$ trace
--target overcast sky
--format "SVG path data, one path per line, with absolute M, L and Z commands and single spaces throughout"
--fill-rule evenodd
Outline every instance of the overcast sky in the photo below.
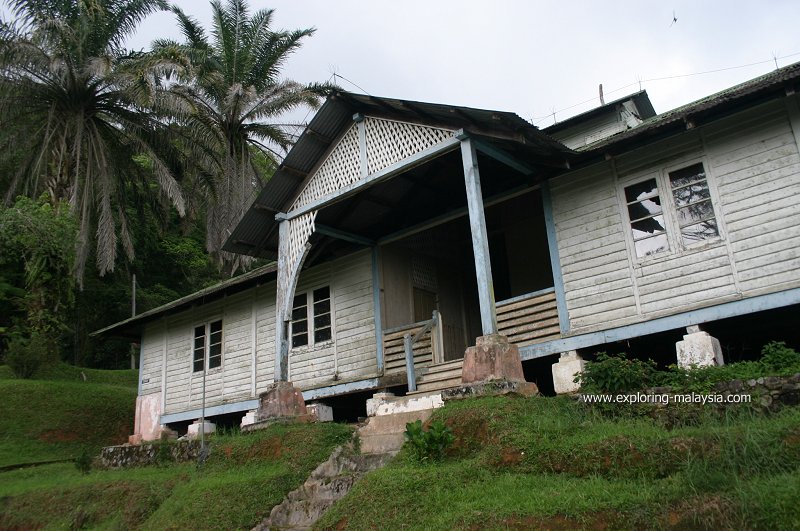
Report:
M 290 29 L 317 27 L 317 31 L 290 60 L 284 75 L 303 82 L 327 80 L 334 71 L 359 87 L 339 78 L 338 83 L 347 90 L 397 98 L 512 111 L 542 127 L 553 123 L 553 110 L 558 121 L 598 105 L 598 85 L 602 82 L 607 102 L 636 91 L 640 85 L 648 92 L 657 112 L 662 112 L 775 69 L 774 54 L 780 67 L 800 60 L 800 0 L 724 1 L 541 1 L 405 0 L 401 1 L 307 0 L 250 0 L 251 9 L 276 8 L 275 28 Z M 132 49 L 148 48 L 153 39 L 166 36 L 177 38 L 173 15 L 164 12 L 150 17 L 130 42 Z M 206 0 L 176 0 L 179 6 L 210 28 L 210 9 Z M 753 64 L 760 64 L 718 72 L 659 81 L 655 79 Z

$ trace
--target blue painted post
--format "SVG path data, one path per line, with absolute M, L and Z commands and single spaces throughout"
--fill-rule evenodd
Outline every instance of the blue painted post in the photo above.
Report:
M 475 264 L 483 336 L 497 333 L 497 322 L 490 257 L 484 211 L 476 149 L 474 144 L 468 136 L 462 134 L 457 137 L 461 140 L 461 149 L 464 172 L 473 249 Z
M 413 354 L 412 338 L 410 334 L 406 334 L 404 337 L 404 346 L 405 350 L 408 388 L 409 391 L 417 391 L 415 372 Z
M 560 261 L 552 203 L 549 185 L 549 181 L 544 180 L 541 184 L 541 191 L 543 206 L 543 211 L 546 229 L 551 267 L 553 275 L 560 329 L 561 333 L 563 334 L 569 331 L 569 321 L 565 295 L 564 285 Z
M 275 324 L 276 336 L 276 353 L 274 375 L 274 381 L 288 381 L 288 358 L 289 344 L 288 333 L 289 317 L 285 311 L 286 299 L 289 295 L 286 289 L 289 283 L 288 275 L 290 275 L 288 259 L 289 241 L 289 223 L 285 218 L 281 219 L 277 216 L 279 223 L 279 247 L 277 269 L 276 320 Z
M 376 353 L 378 373 L 382 375 L 384 368 L 384 356 L 383 341 L 382 318 L 382 311 L 380 297 L 379 253 L 378 246 L 373 246 L 372 251 L 372 273 L 373 295 L 374 320 L 376 343 Z

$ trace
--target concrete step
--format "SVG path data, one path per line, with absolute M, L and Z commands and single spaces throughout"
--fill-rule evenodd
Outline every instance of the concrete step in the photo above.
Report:
M 461 386 L 462 384 L 461 376 L 459 376 L 454 378 L 422 382 L 418 382 L 417 387 L 417 391 L 413 391 L 408 393 L 409 396 L 416 396 L 417 393 L 428 393 L 441 391 L 443 390 Z
M 437 364 L 431 365 L 428 368 L 433 371 L 442 370 L 448 370 L 454 368 L 462 369 L 463 363 L 463 357 L 462 359 L 458 359 L 445 362 Z
M 370 417 L 367 425 L 359 429 L 360 449 L 362 454 L 378 454 L 398 452 L 404 443 L 404 433 L 406 429 L 406 424 L 418 420 L 425 422 L 431 415 L 434 409 L 425 409 Z
M 459 359 L 444 363 L 430 366 L 428 372 L 418 377 L 417 382 L 417 390 L 407 394 L 414 396 L 421 393 L 429 393 L 446 389 L 460 386 L 462 382 L 461 378 L 462 372 L 463 360 Z
M 456 368 L 444 371 L 430 372 L 417 378 L 417 382 L 429 382 L 457 378 L 461 378 L 462 374 L 461 368 Z
M 282 503 L 272 509 L 270 516 L 252 530 L 265 531 L 272 529 L 291 529 L 300 530 L 311 529 L 315 522 L 339 499 L 343 497 L 363 474 L 381 467 L 389 461 L 393 454 L 365 455 L 356 453 L 351 444 L 336 449 L 327 460 L 317 467 L 302 486 L 289 493 Z

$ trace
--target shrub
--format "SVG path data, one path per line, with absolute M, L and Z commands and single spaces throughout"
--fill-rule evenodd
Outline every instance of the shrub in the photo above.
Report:
M 605 353 L 599 353 L 595 361 L 587 362 L 583 371 L 576 376 L 575 382 L 580 383 L 583 391 L 590 393 L 621 393 L 639 390 L 652 384 L 656 376 L 656 364 L 651 360 L 644 361 L 636 359 L 627 359 L 625 352 L 615 356 L 610 356 Z
M 24 379 L 31 379 L 42 366 L 52 361 L 53 357 L 50 353 L 50 346 L 47 340 L 41 334 L 33 334 L 30 339 L 26 339 L 19 337 L 14 337 L 9 343 L 8 349 L 5 355 L 4 360 L 16 377 Z
M 450 445 L 454 442 L 455 438 L 451 430 L 441 421 L 435 421 L 431 423 L 428 430 L 424 430 L 421 420 L 414 421 L 416 422 L 406 424 L 405 438 L 411 449 L 412 454 L 416 460 L 420 461 L 431 460 L 438 460 L 444 457 L 445 452 Z
M 75 460 L 75 467 L 81 474 L 85 475 L 89 473 L 91 469 L 92 463 L 92 457 L 88 450 L 84 449 L 81 453 Z
M 761 353 L 762 355 L 761 362 L 768 370 L 780 373 L 793 373 L 800 372 L 800 353 L 786 346 L 784 342 L 773 341 L 765 345 L 762 349 Z

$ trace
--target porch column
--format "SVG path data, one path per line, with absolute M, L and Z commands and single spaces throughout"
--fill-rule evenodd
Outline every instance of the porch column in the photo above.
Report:
M 277 269 L 276 317 L 275 327 L 276 333 L 276 355 L 274 367 L 274 381 L 288 381 L 288 353 L 289 349 L 288 330 L 290 318 L 286 311 L 286 301 L 292 295 L 287 293 L 286 286 L 288 286 L 290 273 L 288 260 L 289 248 L 289 222 L 285 218 L 281 219 L 276 216 L 279 223 L 279 239 Z
M 305 221 L 296 219 L 288 220 L 285 214 L 277 214 L 276 219 L 279 223 L 279 239 L 277 269 L 276 318 L 276 340 L 275 381 L 288 381 L 289 327 L 291 319 L 292 303 L 297 283 L 302 266 L 311 246 L 308 240 L 308 233 L 298 229 L 298 225 L 303 225 Z
M 471 233 L 475 264 L 483 336 L 497 334 L 497 321 L 489 249 L 476 149 L 472 140 L 465 133 L 458 133 L 457 138 L 461 141 L 460 145 L 463 163 Z

